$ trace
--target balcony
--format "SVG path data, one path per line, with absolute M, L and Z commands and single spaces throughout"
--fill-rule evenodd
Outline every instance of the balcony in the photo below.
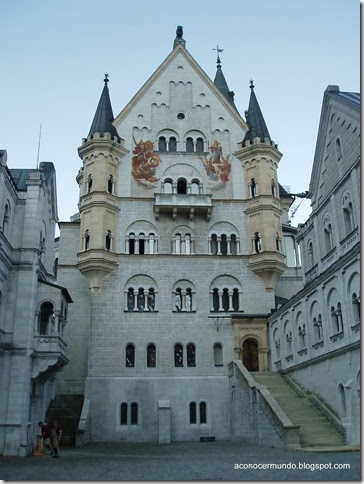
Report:
M 157 220 L 159 219 L 161 213 L 170 216 L 171 216 L 174 221 L 180 215 L 186 216 L 191 220 L 193 220 L 195 216 L 200 216 L 206 218 L 206 220 L 210 220 L 213 206 L 212 205 L 212 195 L 210 194 L 202 195 L 204 194 L 155 194 L 154 212 Z
M 67 346 L 61 335 L 35 335 L 33 341 L 34 347 L 34 351 L 32 355 L 33 361 L 32 377 L 35 378 L 41 373 L 45 373 L 46 372 L 51 373 L 59 371 L 69 361 L 65 354 Z

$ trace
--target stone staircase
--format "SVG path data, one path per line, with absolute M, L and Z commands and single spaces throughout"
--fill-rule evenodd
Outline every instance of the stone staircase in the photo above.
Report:
M 286 414 L 293 424 L 300 426 L 300 442 L 302 447 L 314 447 L 321 446 L 334 447 L 332 446 L 342 447 L 345 443 L 345 438 L 343 434 L 322 415 L 310 401 L 307 396 L 301 396 L 285 381 L 281 375 L 275 372 L 265 371 L 263 372 L 251 372 L 251 375 L 257 384 L 264 385 Z
M 59 421 L 63 431 L 61 443 L 60 445 L 64 447 L 74 446 L 76 441 L 76 432 L 79 422 L 84 399 L 83 395 L 57 395 L 55 399 L 51 401 L 46 414 L 46 421 L 50 423 L 55 419 Z

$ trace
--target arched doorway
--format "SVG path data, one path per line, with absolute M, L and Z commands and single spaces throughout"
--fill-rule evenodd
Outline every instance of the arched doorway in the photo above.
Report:
M 258 345 L 256 340 L 250 338 L 245 340 L 243 344 L 243 363 L 245 367 L 246 367 L 248 371 L 259 371 L 258 350 Z

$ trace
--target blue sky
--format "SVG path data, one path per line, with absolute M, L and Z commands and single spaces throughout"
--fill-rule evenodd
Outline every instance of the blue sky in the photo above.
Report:
M 182 25 L 189 52 L 213 80 L 216 70 L 216 45 L 224 49 L 221 58 L 223 71 L 230 89 L 235 92 L 235 102 L 241 115 L 247 109 L 250 95 L 249 80 L 254 78 L 256 94 L 271 136 L 283 154 L 278 173 L 280 183 L 295 192 L 308 190 L 324 90 L 330 84 L 339 85 L 342 91 L 360 92 L 360 0 L 261 0 L 193 1 L 175 2 L 171 0 L 127 2 L 120 0 L 61 0 L 3 0 L 0 4 L 0 59 L 1 65 L 0 99 L 1 113 L 0 117 L 1 149 L 8 150 L 8 168 L 30 168 L 36 166 L 40 123 L 42 127 L 40 161 L 53 161 L 57 170 L 58 204 L 59 219 L 64 221 L 77 211 L 78 187 L 75 178 L 81 163 L 77 151 L 83 137 L 87 136 L 103 86 L 103 74 L 108 71 L 110 78 L 109 86 L 114 115 L 118 114 L 171 51 L 177 25 Z M 292 223 L 296 225 L 305 221 L 310 211 L 306 200 L 297 211 Z

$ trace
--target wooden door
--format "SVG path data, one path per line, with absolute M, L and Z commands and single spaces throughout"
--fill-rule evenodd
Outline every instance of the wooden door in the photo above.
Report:
M 245 367 L 246 367 L 248 371 L 259 371 L 258 347 L 256 340 L 252 339 L 246 339 L 243 344 L 243 363 Z

